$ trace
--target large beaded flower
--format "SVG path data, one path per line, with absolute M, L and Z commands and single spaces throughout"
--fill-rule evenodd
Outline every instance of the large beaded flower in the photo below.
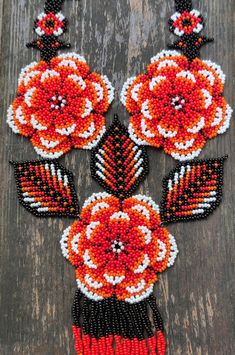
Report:
M 62 253 L 76 269 L 76 278 L 79 289 L 89 298 L 97 301 L 114 296 L 119 300 L 124 300 L 130 303 L 138 302 L 152 294 L 154 284 L 157 280 L 156 273 L 162 272 L 173 264 L 178 252 L 174 237 L 162 226 L 158 207 L 150 198 L 140 195 L 130 197 L 121 202 L 118 198 L 106 193 L 98 193 L 91 196 L 85 203 L 81 213 L 81 220 L 76 222 L 65 230 L 61 240 Z
M 147 68 L 147 73 L 136 77 L 130 78 L 124 85 L 121 95 L 121 100 L 131 114 L 129 130 L 132 139 L 139 144 L 146 145 L 150 145 L 158 148 L 163 147 L 164 151 L 176 159 L 181 160 L 189 160 L 199 155 L 207 140 L 225 132 L 229 126 L 232 112 L 232 110 L 223 97 L 223 92 L 225 77 L 220 67 L 210 61 L 204 61 L 197 58 L 190 62 L 187 58 L 176 51 L 164 51 L 152 58 L 151 63 Z
M 40 36 L 47 35 L 45 36 L 55 35 L 53 36 L 58 36 L 62 35 L 66 28 L 66 21 L 64 15 L 60 12 L 55 14 L 51 12 L 52 13 L 41 13 L 38 17 L 35 23 L 35 32 Z
M 18 96 L 13 102 L 8 111 L 8 115 L 7 122 L 14 132 L 29 138 L 35 149 L 38 154 L 45 158 L 57 158 L 69 151 L 72 147 L 86 149 L 90 149 L 95 146 L 105 131 L 105 119 L 104 115 L 113 99 L 113 89 L 106 76 L 102 76 L 96 73 L 90 71 L 88 66 L 84 58 L 74 53 L 67 53 L 54 58 L 48 63 L 44 61 L 35 62 L 23 69 L 19 78 Z
M 203 18 L 200 13 L 200 12 L 194 9 L 190 11 L 185 11 L 181 13 L 177 12 L 173 15 L 172 16 L 169 21 L 170 26 L 170 30 L 177 36 L 190 35 L 193 33 L 199 33 L 203 28 Z

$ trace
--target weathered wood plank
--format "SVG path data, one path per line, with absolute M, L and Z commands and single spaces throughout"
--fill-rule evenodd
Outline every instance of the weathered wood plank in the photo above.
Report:
M 59 355 L 73 354 L 73 342 L 70 330 L 71 319 L 70 308 L 76 287 L 72 268 L 64 262 L 60 252 L 59 239 L 63 230 L 72 221 L 55 219 L 36 219 L 18 204 L 12 170 L 7 161 L 12 160 L 36 159 L 36 154 L 28 140 L 15 136 L 8 128 L 5 121 L 7 107 L 15 96 L 18 75 L 22 67 L 39 58 L 37 52 L 25 49 L 24 44 L 33 38 L 32 28 L 34 19 L 43 7 L 43 1 L 29 0 L 0 0 L 0 18 L 1 71 L 0 86 L 2 99 L 0 104 L 2 124 L 0 155 L 1 159 L 0 256 L 1 291 L 0 296 L 0 353 L 4 355 L 17 354 Z M 169 355 L 223 355 L 235 354 L 234 285 L 234 203 L 234 177 L 235 171 L 234 122 L 228 133 L 209 142 L 201 155 L 202 158 L 221 156 L 228 153 L 230 156 L 225 169 L 225 186 L 223 205 L 206 221 L 174 225 L 169 228 L 179 244 L 180 254 L 174 267 L 160 277 L 156 290 L 159 305 L 165 322 L 168 339 Z M 118 99 L 121 87 L 127 77 L 140 73 L 149 62 L 151 57 L 165 47 L 172 37 L 168 31 L 167 20 L 174 10 L 173 0 L 121 0 L 117 1 L 97 0 L 70 0 L 65 3 L 64 11 L 70 22 L 68 36 L 75 51 L 84 55 L 90 64 L 91 68 L 108 76 L 117 90 L 115 100 L 107 116 L 109 124 L 114 113 L 118 112 L 122 120 L 128 122 L 128 115 Z M 234 67 L 235 43 L 235 0 L 210 0 L 204 1 L 194 0 L 195 5 L 207 19 L 206 33 L 215 37 L 215 43 L 203 49 L 203 57 L 219 63 L 227 75 L 225 94 L 228 101 L 232 104 L 235 72 Z M 91 179 L 89 169 L 90 153 L 82 151 L 73 151 L 60 161 L 75 173 L 81 204 L 92 192 L 101 190 Z M 161 197 L 161 179 L 176 163 L 159 151 L 149 149 L 151 171 L 141 190 L 159 202 Z

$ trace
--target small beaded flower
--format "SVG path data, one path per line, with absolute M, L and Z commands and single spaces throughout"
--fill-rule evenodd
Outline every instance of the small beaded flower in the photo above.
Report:
M 194 9 L 195 10 L 189 11 L 191 12 L 185 11 L 182 13 L 177 12 L 173 15 L 169 21 L 170 26 L 170 30 L 176 35 L 178 36 L 189 35 L 193 33 L 199 33 L 203 28 L 203 18 L 200 13 L 200 12 Z
M 207 140 L 225 132 L 229 126 L 232 110 L 225 100 L 222 95 L 224 86 L 225 76 L 219 66 L 209 61 L 203 61 L 197 58 L 190 63 L 187 58 L 176 51 L 164 51 L 152 58 L 151 63 L 147 68 L 147 73 L 128 80 L 123 89 L 121 98 L 123 103 L 132 115 L 129 126 L 129 131 L 133 140 L 140 144 L 150 145 L 158 148 L 163 147 L 164 151 L 180 161 L 191 159 L 199 155 Z
M 177 252 L 177 248 L 174 238 L 165 228 L 161 227 L 160 212 L 158 207 L 150 198 L 140 195 L 134 196 L 124 200 L 122 206 L 118 198 L 106 193 L 99 193 L 91 196 L 85 203 L 80 215 L 81 219 L 66 229 L 61 241 L 62 250 L 64 255 L 76 269 L 76 276 L 78 287 L 88 298 L 98 301 L 115 295 L 117 299 L 132 303 L 138 302 L 149 296 L 153 290 L 153 285 L 157 280 L 156 272 L 162 272 L 168 267 L 173 265 Z
M 40 50 L 42 61 L 34 62 L 23 69 L 20 75 L 18 84 L 17 97 L 8 109 L 7 122 L 14 132 L 29 138 L 37 153 L 44 158 L 51 159 L 58 158 L 73 148 L 90 149 L 96 145 L 105 131 L 105 119 L 104 115 L 113 99 L 114 90 L 107 77 L 91 71 L 84 58 L 76 53 L 57 55 L 58 49 L 69 48 L 68 44 L 58 40 L 58 36 L 62 35 L 66 27 L 67 22 L 61 12 L 62 0 L 46 1 L 44 13 L 40 14 L 35 23 L 35 31 L 40 38 L 28 44 L 28 47 L 34 47 Z
M 33 63 L 23 69 L 19 79 L 18 96 L 8 110 L 8 123 L 14 132 L 29 137 L 37 153 L 45 158 L 57 158 L 69 151 L 72 147 L 86 149 L 90 149 L 95 146 L 105 131 L 105 118 L 103 115 L 107 110 L 113 98 L 113 89 L 106 76 L 101 76 L 95 73 L 91 73 L 87 64 L 84 58 L 74 53 L 69 53 L 58 56 L 52 59 L 49 64 L 43 61 L 37 63 Z
M 40 36 L 46 35 L 49 36 L 53 34 L 54 36 L 58 36 L 62 35 L 66 28 L 66 21 L 64 15 L 60 12 L 55 14 L 53 13 L 41 13 L 38 17 L 35 23 L 35 32 Z
M 121 94 L 121 101 L 131 115 L 129 127 L 129 131 L 133 140 L 140 145 L 148 145 L 158 148 L 162 148 L 175 159 L 182 161 L 193 159 L 199 155 L 207 140 L 225 132 L 229 128 L 232 111 L 223 96 L 225 76 L 220 66 L 208 60 L 199 59 L 201 47 L 212 40 L 199 34 L 203 28 L 203 19 L 199 12 L 193 9 L 191 1 L 176 0 L 176 12 L 169 21 L 170 30 L 181 39 L 168 47 L 172 50 L 164 50 L 151 59 L 151 63 L 147 68 L 146 73 L 128 79 L 124 85 Z M 183 54 L 179 53 L 176 49 L 181 50 Z

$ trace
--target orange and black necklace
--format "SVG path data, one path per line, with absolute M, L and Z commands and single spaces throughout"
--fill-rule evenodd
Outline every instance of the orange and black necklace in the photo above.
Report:
M 200 60 L 200 48 L 212 40 L 200 35 L 205 23 L 201 14 L 192 7 L 192 0 L 176 1 L 176 11 L 169 21 L 170 30 L 180 39 L 152 58 L 145 73 L 128 79 L 121 92 L 121 100 L 131 115 L 128 129 L 123 125 L 116 115 L 111 126 L 106 130 L 105 114 L 114 97 L 114 89 L 106 76 L 92 72 L 82 56 L 71 52 L 58 55 L 58 50 L 69 48 L 69 45 L 59 39 L 69 25 L 62 12 L 63 0 L 47 0 L 43 11 L 35 21 L 36 39 L 26 46 L 40 50 L 42 60 L 30 64 L 21 71 L 16 97 L 8 111 L 7 121 L 13 132 L 28 137 L 36 152 L 42 159 L 32 161 L 12 162 L 15 172 L 19 201 L 30 212 L 39 217 L 66 217 L 76 218 L 75 222 L 64 231 L 60 242 L 63 256 L 74 266 L 77 286 L 72 312 L 76 354 L 97 355 L 166 354 L 166 344 L 162 320 L 153 292 L 159 274 L 174 264 L 178 251 L 175 239 L 167 229 L 167 224 L 174 222 L 200 220 L 210 215 L 222 200 L 223 168 L 226 157 L 203 160 L 193 160 L 199 155 L 207 140 L 225 132 L 229 126 L 232 110 L 223 97 L 225 77 L 220 66 L 208 60 Z M 103 189 L 87 198 L 80 211 L 72 173 L 61 165 L 58 158 L 73 148 L 91 150 L 91 175 Z M 148 196 L 134 193 L 149 172 L 149 164 L 146 146 L 160 148 L 180 163 L 163 179 L 163 193 L 159 206 Z

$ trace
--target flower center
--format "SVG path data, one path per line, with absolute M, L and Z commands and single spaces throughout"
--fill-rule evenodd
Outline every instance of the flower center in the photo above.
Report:
M 192 25 L 190 24 L 192 24 L 190 19 L 186 18 L 182 21 L 183 28 L 184 27 L 188 27 Z
M 124 244 L 120 241 L 114 240 L 112 244 L 112 251 L 116 254 L 118 254 L 125 249 L 124 246 Z
M 64 108 L 66 104 L 66 100 L 65 97 L 55 95 L 55 96 L 52 97 L 50 101 L 51 101 L 51 108 L 54 110 L 58 110 Z
M 185 103 L 185 102 L 184 98 L 177 96 L 175 96 L 171 101 L 171 105 L 177 110 L 181 110 L 183 107 Z
M 49 28 L 54 28 L 55 24 L 54 20 L 50 19 L 49 18 L 46 22 L 46 27 Z

